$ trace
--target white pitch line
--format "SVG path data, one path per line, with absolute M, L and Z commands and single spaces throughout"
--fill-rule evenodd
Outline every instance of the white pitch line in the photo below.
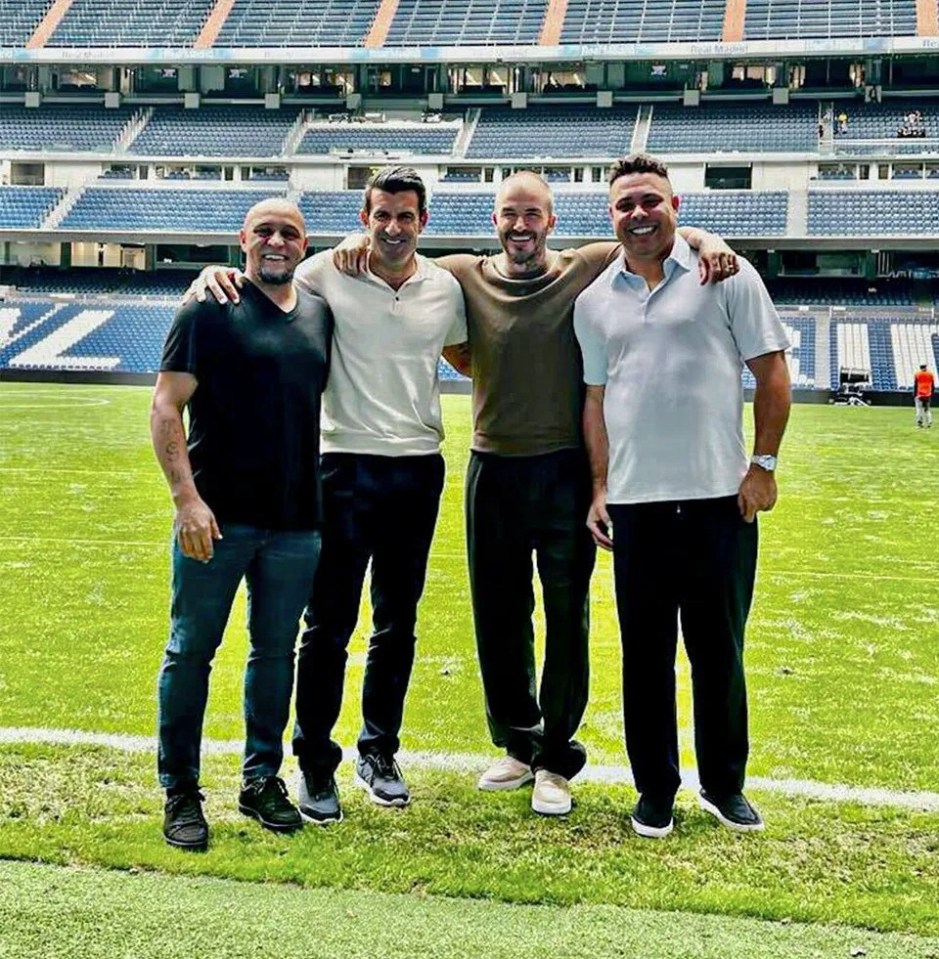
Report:
M 939 793 L 926 791 L 905 791 L 792 779 L 779 780 L 765 777 L 748 777 L 748 787 L 756 790 L 832 802 L 850 802 L 868 806 L 882 806 L 928 812 L 939 812 Z M 42 744 L 51 745 L 91 745 L 107 747 L 130 753 L 154 753 L 156 745 L 153 737 L 88 732 L 79 730 L 23 727 L 0 727 L 0 745 Z M 494 755 L 466 753 L 443 753 L 424 751 L 402 751 L 398 757 L 404 766 L 422 769 L 477 774 L 493 761 Z M 589 764 L 577 778 L 579 782 L 631 785 L 633 779 L 627 766 Z M 203 753 L 213 755 L 238 755 L 244 750 L 240 740 L 222 740 L 204 739 L 202 745 Z M 696 771 L 690 770 L 683 775 L 682 786 L 695 792 L 699 785 Z M 351 762 L 356 756 L 355 749 L 345 749 L 344 759 Z

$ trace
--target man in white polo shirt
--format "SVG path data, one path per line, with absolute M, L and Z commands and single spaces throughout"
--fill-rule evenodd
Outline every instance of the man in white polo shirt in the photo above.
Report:
M 415 170 L 399 167 L 380 170 L 368 183 L 360 216 L 372 242 L 366 271 L 355 277 L 334 268 L 331 250 L 313 256 L 296 268 L 296 283 L 326 299 L 334 318 L 331 368 L 322 403 L 321 471 L 324 520 L 320 561 L 307 610 L 298 659 L 294 748 L 301 770 L 299 809 L 305 820 L 322 824 L 343 818 L 334 774 L 343 754 L 340 746 L 330 738 L 341 707 L 348 642 L 357 622 L 364 577 L 370 561 L 373 626 L 366 662 L 362 701 L 363 725 L 358 742 L 357 777 L 377 804 L 405 806 L 411 797 L 395 758 L 414 654 L 416 617 L 444 479 L 444 461 L 439 449 L 443 436 L 437 367 L 440 355 L 468 338 L 461 287 L 451 274 L 416 252 L 417 240 L 428 219 L 425 187 Z M 202 298 L 209 289 L 216 297 L 237 299 L 241 275 L 209 267 L 189 291 Z
M 624 252 L 577 298 L 573 321 L 583 355 L 587 396 L 583 421 L 595 492 L 587 523 L 598 545 L 613 551 L 615 587 L 623 650 L 625 742 L 639 798 L 631 819 L 637 834 L 658 839 L 673 830 L 673 799 L 680 784 L 674 672 L 679 617 L 692 672 L 696 748 L 702 806 L 728 827 L 742 832 L 762 829 L 762 818 L 742 794 L 748 750 L 747 709 L 743 659 L 744 630 L 752 598 L 757 554 L 757 511 L 772 509 L 777 496 L 774 470 L 791 403 L 785 332 L 758 273 L 744 260 L 738 275 L 718 285 L 699 285 L 697 255 L 676 232 L 679 199 L 673 193 L 665 166 L 650 156 L 632 155 L 615 164 L 610 174 L 610 213 Z M 744 362 L 756 377 L 753 457 L 746 456 L 742 428 Z

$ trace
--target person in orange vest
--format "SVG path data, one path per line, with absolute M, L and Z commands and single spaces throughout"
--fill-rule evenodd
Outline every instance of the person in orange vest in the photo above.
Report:
M 927 364 L 920 364 L 919 370 L 914 374 L 913 387 L 916 415 L 916 424 L 918 428 L 931 428 L 933 424 L 931 408 L 931 401 L 935 386 L 935 375 L 927 369 Z

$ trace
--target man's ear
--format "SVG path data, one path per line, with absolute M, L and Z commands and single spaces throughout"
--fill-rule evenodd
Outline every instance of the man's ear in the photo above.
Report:
M 369 213 L 364 209 L 362 209 L 359 214 L 359 219 L 363 226 L 367 227 L 369 220 Z

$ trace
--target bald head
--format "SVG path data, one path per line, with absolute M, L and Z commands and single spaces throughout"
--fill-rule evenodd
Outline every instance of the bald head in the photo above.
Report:
M 239 236 L 241 247 L 245 254 L 245 274 L 254 284 L 263 288 L 282 287 L 291 282 L 296 268 L 303 258 L 307 245 L 305 222 L 299 208 L 293 203 L 281 198 L 271 198 L 260 201 L 248 210 Z
M 306 235 L 305 221 L 299 207 L 294 203 L 283 198 L 273 197 L 262 200 L 255 204 L 247 211 L 243 225 L 243 230 L 247 230 L 252 220 L 257 217 L 265 218 L 270 216 L 285 219 L 292 219 L 299 227 L 304 236 Z

